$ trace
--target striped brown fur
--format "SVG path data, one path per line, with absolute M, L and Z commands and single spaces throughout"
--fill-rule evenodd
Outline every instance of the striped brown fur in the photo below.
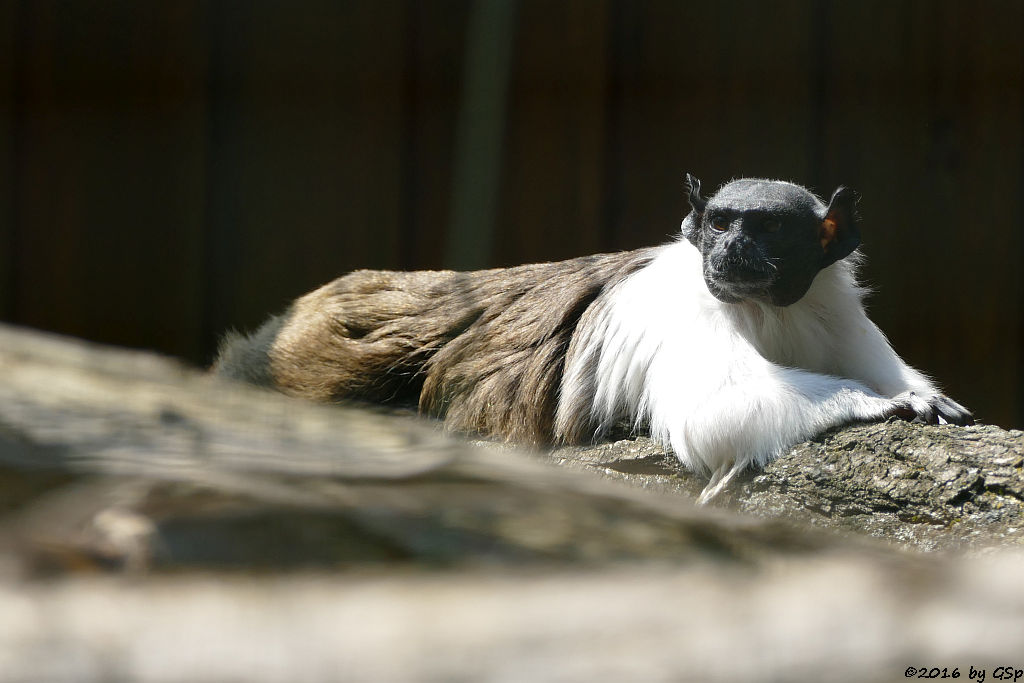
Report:
M 566 357 L 581 317 L 610 287 L 649 262 L 653 249 L 583 257 L 567 261 L 470 272 L 438 271 L 354 271 L 298 299 L 283 316 L 272 318 L 252 336 L 229 335 L 213 370 L 223 375 L 270 386 L 288 394 L 323 401 L 352 399 L 386 403 L 416 402 L 422 413 L 444 419 L 449 428 L 498 438 L 536 444 L 555 441 L 554 423 Z M 573 424 L 558 426 L 563 441 L 580 441 L 588 437 L 585 414 Z

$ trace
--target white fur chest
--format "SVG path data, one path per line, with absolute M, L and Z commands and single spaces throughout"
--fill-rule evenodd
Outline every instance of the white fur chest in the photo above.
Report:
M 834 343 L 834 333 L 830 326 L 830 316 L 827 310 L 810 305 L 807 301 L 801 301 L 788 307 L 783 308 L 751 302 L 723 306 L 723 315 L 729 319 L 728 324 L 764 358 L 775 364 L 818 372 L 831 372 Z

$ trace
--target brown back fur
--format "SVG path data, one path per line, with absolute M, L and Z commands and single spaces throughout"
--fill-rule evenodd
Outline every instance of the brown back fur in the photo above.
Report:
M 442 418 L 452 429 L 529 443 L 550 442 L 567 351 L 581 316 L 605 290 L 651 260 L 651 250 L 583 257 L 567 261 L 470 272 L 436 271 L 401 272 L 356 270 L 297 300 L 284 318 L 275 318 L 251 338 L 232 338 L 224 345 L 215 371 L 251 381 L 265 377 L 265 383 L 289 394 L 320 400 L 360 399 L 378 402 L 416 401 L 421 412 Z M 259 371 L 253 370 L 256 357 L 265 358 Z

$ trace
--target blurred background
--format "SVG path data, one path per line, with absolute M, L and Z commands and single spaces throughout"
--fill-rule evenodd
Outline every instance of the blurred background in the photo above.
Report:
M 251 328 L 297 296 L 353 268 L 471 268 L 555 259 L 656 244 L 673 237 L 686 210 L 681 181 L 690 170 L 710 189 L 736 176 L 792 179 L 827 196 L 840 182 L 860 191 L 871 313 L 907 361 L 926 370 L 982 420 L 1008 427 L 1024 427 L 1024 206 L 1024 108 L 1024 4 L 1017 2 L 863 1 L 475 0 L 252 1 L 0 0 L 0 319 L 110 343 L 158 350 L 206 365 L 226 328 Z

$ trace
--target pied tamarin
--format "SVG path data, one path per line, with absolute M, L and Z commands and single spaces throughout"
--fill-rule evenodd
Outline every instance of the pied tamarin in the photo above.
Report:
M 681 463 L 709 479 L 705 500 L 748 465 L 762 466 L 797 443 L 840 424 L 897 417 L 930 423 L 971 424 L 971 414 L 902 360 L 866 315 L 855 273 L 860 239 L 853 190 L 838 188 L 827 205 L 805 188 L 788 182 L 746 178 L 729 182 L 708 199 L 701 196 L 700 181 L 687 174 L 689 213 L 682 222 L 681 238 L 663 246 L 548 263 L 472 272 L 356 270 L 302 297 L 250 336 L 227 335 L 214 368 L 217 373 L 320 401 L 415 402 L 422 413 L 443 419 L 451 429 L 531 444 L 592 442 L 624 419 L 674 451 Z

